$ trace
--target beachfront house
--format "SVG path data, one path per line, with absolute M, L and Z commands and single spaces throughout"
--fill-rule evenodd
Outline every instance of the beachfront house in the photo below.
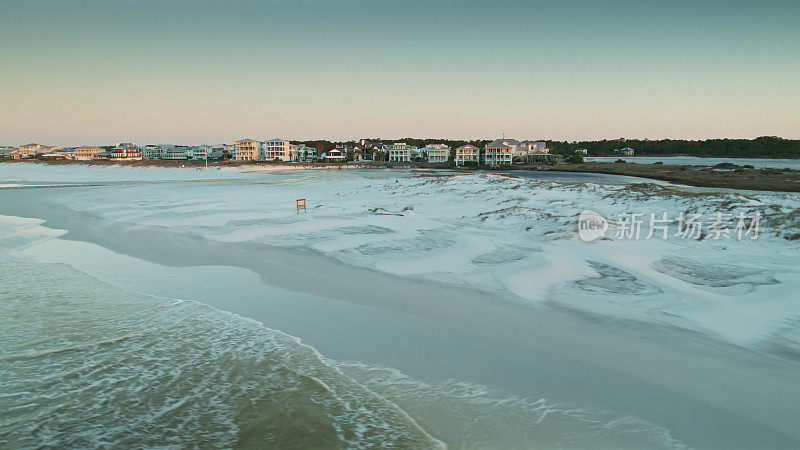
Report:
M 155 160 L 156 159 L 161 159 L 162 154 L 162 150 L 161 146 L 155 145 L 147 145 L 142 148 L 142 158 L 145 159 Z
M 163 160 L 185 160 L 189 159 L 189 147 L 183 146 L 168 145 L 162 147 L 161 158 Z
M 237 161 L 255 161 L 260 160 L 263 153 L 263 142 L 251 139 L 245 139 L 234 142 L 234 155 L 233 159 Z
M 418 148 L 414 146 L 407 145 L 406 143 L 396 143 L 385 146 L 385 151 L 388 156 L 388 161 L 393 162 L 408 162 L 412 161 L 413 157 L 417 152 Z
M 307 146 L 303 144 L 299 144 L 294 154 L 293 160 L 299 162 L 311 162 L 315 161 L 317 157 L 316 153 L 316 149 Z
M 423 156 L 427 157 L 428 162 L 435 163 L 446 163 L 450 158 L 450 147 L 443 143 L 441 144 L 431 144 L 427 145 L 420 150 Z
M 132 143 L 119 143 L 112 149 L 111 149 L 107 157 L 112 160 L 142 160 L 142 150 L 138 147 L 137 147 Z
M 105 152 L 103 148 L 92 146 L 82 146 L 80 147 L 76 147 L 73 152 L 73 159 L 78 160 L 85 161 L 94 159 L 94 155 Z
M 38 154 L 42 154 L 62 149 L 61 147 L 55 146 L 48 146 L 36 143 L 30 143 L 18 147 L 15 153 L 19 157 L 32 157 Z
M 290 141 L 283 139 L 275 138 L 265 141 L 264 143 L 262 159 L 269 161 L 273 161 L 277 160 L 284 161 L 291 161 L 299 146 L 290 143 Z
M 328 162 L 341 162 L 345 161 L 347 156 L 345 148 L 335 148 L 325 153 L 324 161 Z
M 189 147 L 187 151 L 187 155 L 190 160 L 204 160 L 212 158 L 212 147 L 208 145 L 201 145 Z
M 465 162 L 471 162 L 478 163 L 480 156 L 480 151 L 477 147 L 470 145 L 464 145 L 456 149 L 455 162 L 457 166 L 463 166 Z
M 516 147 L 514 157 L 516 161 L 525 162 L 550 162 L 554 160 L 554 158 L 549 149 L 544 141 L 522 141 Z
M 634 149 L 629 147 L 625 147 L 627 148 L 623 148 L 620 150 L 620 154 L 627 156 L 634 156 Z
M 519 144 L 519 141 L 512 139 L 496 139 L 485 147 L 484 152 L 484 160 L 486 165 L 494 166 L 501 165 L 511 165 L 513 160 L 514 154 Z

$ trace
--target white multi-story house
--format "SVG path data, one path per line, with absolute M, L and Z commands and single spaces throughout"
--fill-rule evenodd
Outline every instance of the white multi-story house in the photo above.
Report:
M 628 147 L 621 149 L 620 152 L 622 155 L 629 156 L 634 156 L 634 149 L 629 147 Z
M 579 148 L 575 150 L 575 154 L 580 155 L 588 155 L 588 149 L 584 148 Z
M 523 141 L 518 144 L 515 152 L 515 156 L 519 156 L 524 157 L 533 154 L 546 154 L 550 153 L 550 152 L 546 145 L 546 142 L 542 141 Z
M 486 165 L 508 165 L 512 164 L 515 152 L 519 143 L 517 140 L 511 139 L 497 139 L 486 146 L 484 150 L 484 160 Z
M 346 149 L 342 148 L 334 148 L 325 153 L 324 160 L 328 162 L 343 162 L 347 157 L 346 153 Z
M 185 160 L 189 158 L 189 147 L 183 146 L 174 146 L 171 145 L 167 146 L 162 146 L 161 159 L 166 160 Z
M 430 144 L 420 149 L 421 153 L 427 156 L 428 162 L 435 163 L 441 163 L 449 161 L 450 157 L 450 147 L 445 144 Z
M 388 161 L 393 162 L 408 162 L 412 161 L 412 153 L 416 153 L 418 149 L 414 146 L 410 146 L 405 143 L 396 143 L 389 145 L 385 146 L 384 149 L 388 157 Z
M 464 145 L 456 149 L 456 155 L 455 159 L 456 165 L 461 165 L 463 166 L 465 162 L 479 162 L 480 151 L 477 147 L 470 145 Z
M 298 145 L 298 146 L 294 156 L 294 160 L 300 162 L 308 162 L 312 161 L 316 159 L 316 149 L 307 146 L 303 144 Z
M 234 154 L 233 159 L 237 161 L 256 161 L 262 159 L 264 143 L 263 142 L 251 139 L 238 140 L 234 145 Z
M 269 161 L 273 161 L 277 160 L 284 161 L 291 161 L 296 153 L 298 146 L 290 143 L 290 141 L 284 139 L 274 138 L 264 142 L 264 147 L 262 159 Z
M 189 147 L 187 152 L 188 158 L 192 160 L 203 160 L 212 158 L 212 147 L 208 145 L 202 145 L 198 146 Z
M 156 145 L 147 145 L 142 148 L 142 159 L 161 159 L 162 155 L 162 146 Z

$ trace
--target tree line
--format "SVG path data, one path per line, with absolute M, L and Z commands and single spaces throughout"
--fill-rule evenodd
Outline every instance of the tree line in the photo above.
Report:
M 623 138 L 607 140 L 585 141 L 575 141 L 571 142 L 549 140 L 545 141 L 553 154 L 573 154 L 577 148 L 586 148 L 590 156 L 615 156 L 614 150 L 629 147 L 634 149 L 636 155 L 652 155 L 656 156 L 675 155 L 684 155 L 718 157 L 779 157 L 800 158 L 800 140 L 787 139 L 771 136 L 765 136 L 752 139 L 719 139 L 697 140 L 669 139 L 656 140 Z M 453 149 L 465 145 L 472 145 L 482 149 L 493 140 L 474 140 L 428 139 L 407 137 L 396 139 L 386 139 L 376 138 L 367 140 L 376 143 L 391 144 L 395 142 L 402 142 L 421 148 L 429 144 L 444 143 Z M 356 141 L 339 142 L 324 140 L 298 141 L 323 153 L 332 149 L 338 144 L 356 145 Z
M 629 147 L 634 149 L 636 155 L 684 155 L 718 157 L 783 157 L 796 158 L 800 157 L 800 140 L 787 139 L 771 136 L 764 136 L 753 139 L 724 139 L 690 140 L 671 139 L 655 140 L 627 139 L 623 138 L 611 140 L 571 142 L 561 141 L 547 141 L 547 145 L 553 153 L 570 154 L 574 153 L 576 149 L 586 148 L 590 156 L 614 156 L 614 150 Z

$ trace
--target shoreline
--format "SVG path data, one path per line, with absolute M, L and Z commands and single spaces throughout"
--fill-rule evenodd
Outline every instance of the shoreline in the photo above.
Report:
M 587 162 L 576 164 L 557 164 L 551 165 L 525 164 L 493 167 L 483 166 L 474 169 L 458 168 L 446 163 L 394 163 L 390 162 L 312 163 L 270 162 L 259 163 L 247 162 L 218 162 L 207 166 L 208 169 L 249 172 L 282 172 L 298 170 L 353 170 L 426 169 L 468 173 L 479 171 L 494 172 L 511 172 L 520 170 L 602 174 L 626 176 L 640 178 L 645 182 L 652 180 L 664 181 L 680 185 L 697 187 L 778 192 L 800 192 L 800 171 L 789 169 L 761 169 L 738 167 L 720 170 L 710 166 L 702 166 L 605 162 Z M 7 160 L 0 157 L 0 163 L 33 163 L 59 166 L 66 165 L 70 166 L 77 165 L 92 167 L 180 168 L 201 170 L 206 168 L 204 161 L 182 161 L 145 160 L 128 162 L 116 161 L 45 161 L 33 159 L 17 160 Z
M 736 439 L 772 439 L 783 445 L 798 437 L 787 424 L 762 422 L 759 408 L 737 413 L 748 401 L 725 396 L 734 386 L 756 385 L 750 374 L 737 374 L 742 366 L 720 361 L 707 361 L 708 355 L 733 352 L 742 365 L 767 365 L 772 358 L 735 347 L 727 343 L 677 329 L 651 330 L 647 338 L 642 338 L 643 329 L 631 322 L 611 333 L 587 317 L 565 310 L 535 307 L 467 287 L 456 288 L 437 282 L 384 274 L 341 264 L 315 252 L 260 245 L 256 248 L 191 239 L 179 232 L 147 249 L 102 238 L 108 226 L 81 220 L 80 213 L 68 218 L 33 206 L 18 217 L 43 219 L 43 228 L 68 231 L 64 235 L 41 241 L 19 252 L 18 256 L 42 263 L 62 263 L 125 290 L 143 295 L 188 299 L 251 319 L 298 338 L 335 361 L 360 361 L 398 369 L 420 381 L 434 384 L 450 378 L 481 384 L 521 398 L 539 396 L 576 406 L 596 403 L 667 428 L 675 439 L 707 446 L 701 431 L 693 427 L 679 426 L 680 411 L 688 410 L 725 418 L 719 426 Z M 197 288 L 197 281 L 186 276 L 191 268 L 224 268 L 234 276 L 207 292 Z M 327 274 L 322 283 L 311 285 L 281 267 L 280 260 L 312 265 L 314 272 Z M 620 396 L 630 389 L 638 392 L 651 403 L 662 405 L 658 411 L 640 408 Z M 716 382 L 695 379 L 686 372 L 658 364 L 687 360 L 694 368 Z M 588 388 L 566 391 L 555 382 L 566 376 Z M 637 356 L 630 360 L 611 357 L 601 348 L 624 348 L 624 354 Z M 356 273 L 369 289 L 358 289 L 343 282 Z M 515 371 L 502 376 L 486 367 L 516 367 Z M 403 349 L 400 359 L 383 354 L 387 347 Z M 757 395 L 779 395 L 775 392 L 742 392 L 751 403 Z M 426 363 L 430 359 L 445 361 L 449 370 L 433 367 Z M 104 262 L 109 258 L 116 260 L 112 267 L 126 266 L 124 271 L 110 270 Z M 654 347 L 657 336 L 677 348 Z M 590 387 L 600 381 L 608 392 L 595 392 Z M 799 393 L 779 388 L 780 396 L 796 397 Z M 673 378 L 683 379 L 679 391 L 667 381 Z M 375 339 L 375 325 L 386 331 L 383 339 Z M 303 320 L 276 317 L 276 312 L 286 310 L 287 316 Z M 147 274 L 161 273 L 166 277 L 162 282 Z M 379 290 L 389 294 L 378 298 L 369 293 Z M 337 325 L 319 326 L 334 317 Z M 373 336 L 372 344 L 363 344 L 367 336 Z

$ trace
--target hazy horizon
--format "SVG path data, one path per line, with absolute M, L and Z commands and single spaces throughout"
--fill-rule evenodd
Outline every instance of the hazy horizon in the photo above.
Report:
M 0 78 L 4 100 L 0 105 L 0 145 L 19 145 L 31 142 L 61 146 L 102 145 L 118 142 L 196 144 L 230 143 L 241 138 L 326 139 L 336 141 L 383 136 L 435 137 L 470 140 L 501 137 L 560 140 L 753 138 L 764 135 L 800 139 L 800 46 L 800 3 L 776 0 L 754 4 L 736 1 L 676 2 L 542 2 L 306 0 L 286 1 L 35 1 L 6 1 L 0 4 L 0 55 L 5 63 Z

